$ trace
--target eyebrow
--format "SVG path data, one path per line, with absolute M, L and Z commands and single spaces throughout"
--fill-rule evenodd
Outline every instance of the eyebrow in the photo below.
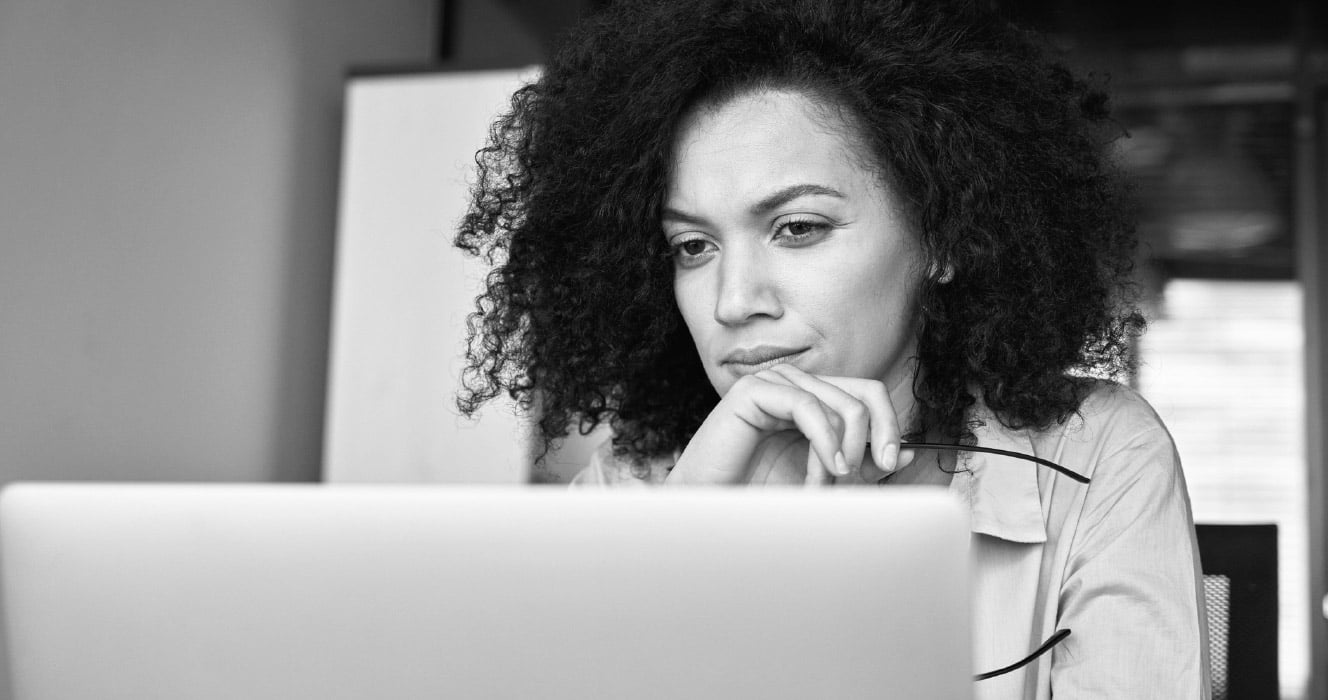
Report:
M 815 184 L 796 184 L 777 191 L 758 202 L 750 208 L 749 213 L 756 215 L 764 214 L 782 205 L 801 197 L 816 195 L 837 197 L 842 199 L 846 196 L 832 188 Z
M 759 216 L 800 197 L 817 195 L 834 197 L 842 199 L 846 198 L 844 194 L 837 190 L 826 186 L 808 183 L 803 183 L 785 187 L 765 197 L 750 207 L 749 212 L 752 216 Z M 670 207 L 665 207 L 662 213 L 663 220 L 692 224 L 705 224 L 704 219 Z

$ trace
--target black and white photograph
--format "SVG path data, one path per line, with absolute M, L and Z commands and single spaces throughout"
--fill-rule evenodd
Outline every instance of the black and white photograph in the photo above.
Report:
M 455 699 L 1328 700 L 1328 2 L 1314 0 L 300 0 L 0 0 L 0 700 L 418 700 Z

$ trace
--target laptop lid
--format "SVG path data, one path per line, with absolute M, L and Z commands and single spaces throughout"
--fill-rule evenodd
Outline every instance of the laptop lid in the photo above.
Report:
M 966 514 L 940 489 L 599 491 L 501 487 L 19 484 L 8 487 L 0 499 L 3 581 L 16 700 L 447 698 L 971 698 Z

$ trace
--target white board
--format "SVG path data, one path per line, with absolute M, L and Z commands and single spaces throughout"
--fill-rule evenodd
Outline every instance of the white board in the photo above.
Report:
M 424 74 L 350 79 L 347 91 L 323 472 L 325 482 L 378 482 L 515 483 L 529 480 L 533 440 L 531 421 L 505 400 L 486 405 L 477 421 L 463 418 L 454 406 L 463 361 L 466 316 L 471 312 L 486 268 L 451 245 L 457 224 L 464 214 L 474 173 L 474 154 L 484 144 L 491 119 L 506 108 L 512 91 L 537 74 L 531 70 Z M 553 473 L 564 478 L 586 463 L 593 445 L 607 436 L 602 432 L 586 439 L 575 435 L 547 461 Z

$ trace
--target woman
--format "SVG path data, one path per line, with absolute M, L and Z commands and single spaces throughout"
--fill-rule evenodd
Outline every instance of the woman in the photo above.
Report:
M 1207 698 L 1206 645 L 1192 516 L 1175 450 L 1162 422 L 1138 395 L 1104 378 L 1128 370 L 1128 346 L 1143 324 L 1128 298 L 1134 238 L 1107 150 L 1114 136 L 1104 97 L 1048 57 L 1035 39 L 977 7 L 922 0 L 663 0 L 618 3 L 571 34 L 539 81 L 520 90 L 477 159 L 480 175 L 457 244 L 495 263 L 473 324 L 464 411 L 504 391 L 540 414 L 544 444 L 607 421 L 615 434 L 576 481 L 583 484 L 939 484 L 969 504 L 975 536 L 975 662 L 980 670 L 1008 665 L 1068 628 L 1048 654 L 1017 670 L 977 684 L 979 698 Z

